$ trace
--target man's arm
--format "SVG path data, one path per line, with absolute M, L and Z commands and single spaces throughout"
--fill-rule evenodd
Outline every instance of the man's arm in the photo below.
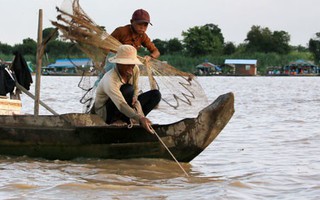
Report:
M 151 55 L 148 55 L 144 56 L 145 61 L 148 62 L 153 58 L 153 59 L 157 59 L 160 55 L 160 53 L 158 49 L 154 50 L 154 51 L 149 54 Z

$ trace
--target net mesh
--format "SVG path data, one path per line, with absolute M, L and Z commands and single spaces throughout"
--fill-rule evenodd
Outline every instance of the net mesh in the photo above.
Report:
M 194 75 L 179 70 L 165 62 L 153 58 L 151 61 L 144 65 L 139 66 L 141 75 L 149 77 L 149 84 L 140 84 L 140 88 L 142 91 L 146 91 L 150 89 L 159 89 L 162 96 L 162 100 L 157 108 L 161 111 L 177 116 L 186 117 L 192 117 L 198 114 L 198 111 L 208 104 L 206 95 L 204 91 Z M 96 24 L 84 11 L 81 7 L 78 0 L 64 0 L 60 8 L 57 8 L 58 13 L 57 21 L 52 21 L 52 24 L 61 32 L 64 39 L 69 40 L 74 43 L 89 57 L 93 60 L 94 68 L 101 74 L 105 73 L 104 69 L 105 59 L 108 53 L 111 52 L 116 53 L 117 50 L 121 43 L 111 35 L 102 27 Z M 91 107 L 93 102 L 96 83 L 91 86 L 83 86 L 83 82 L 81 88 L 85 88 L 85 92 L 81 101 L 86 104 L 85 112 L 88 112 Z M 142 63 L 144 63 L 144 59 L 142 57 L 138 56 Z M 87 84 L 92 82 L 83 80 Z

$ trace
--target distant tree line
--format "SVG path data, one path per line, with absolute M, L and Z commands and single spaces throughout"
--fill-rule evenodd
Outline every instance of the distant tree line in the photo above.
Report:
M 315 34 L 315 37 L 310 39 L 308 47 L 298 46 L 289 46 L 290 36 L 288 32 L 282 31 L 271 31 L 268 27 L 252 26 L 242 44 L 237 45 L 232 42 L 226 42 L 218 25 L 212 24 L 207 24 L 203 26 L 197 26 L 190 28 L 186 31 L 182 31 L 182 40 L 174 38 L 168 40 L 154 39 L 153 41 L 158 48 L 161 54 L 160 59 L 166 60 L 173 65 L 181 69 L 186 65 L 190 65 L 206 58 L 209 58 L 218 64 L 223 62 L 223 58 L 233 57 L 240 58 L 254 58 L 253 55 L 262 59 L 260 60 L 269 60 L 262 55 L 271 56 L 278 55 L 278 57 L 292 59 L 292 56 L 287 56 L 293 54 L 297 57 L 301 57 L 313 59 L 316 64 L 319 64 L 320 58 L 320 32 Z M 47 62 L 53 62 L 56 58 L 75 57 L 86 57 L 75 45 L 70 42 L 61 40 L 57 31 L 52 40 L 47 45 L 45 50 Z M 28 57 L 33 63 L 35 60 L 37 42 L 30 38 L 27 38 L 22 41 L 22 44 L 17 44 L 13 46 L 0 42 L 0 57 L 7 57 L 17 50 Z M 52 28 L 47 28 L 43 30 L 43 38 L 47 38 L 56 29 Z M 147 53 L 146 49 L 141 49 L 138 53 L 143 55 Z M 185 68 L 186 71 L 190 71 L 190 68 Z M 272 63 L 264 63 L 266 65 Z M 185 63 L 187 61 L 190 63 Z
M 72 57 L 86 57 L 78 48 L 76 48 L 74 44 L 70 42 L 61 40 L 59 37 L 59 33 L 53 28 L 47 28 L 43 30 L 43 38 L 45 39 L 49 37 L 52 33 L 56 33 L 55 34 L 46 46 L 45 51 L 45 63 L 49 64 L 49 63 L 53 62 L 58 58 L 64 58 L 69 56 Z M 31 38 L 23 39 L 22 44 L 17 44 L 13 46 L 0 42 L 0 58 L 4 57 L 7 61 L 9 57 L 10 59 L 13 52 L 18 51 L 34 64 L 36 59 L 37 46 L 37 42 Z
M 314 35 L 316 35 L 315 38 L 311 38 L 309 41 L 309 51 L 313 54 L 315 63 L 318 64 L 320 64 L 320 32 L 318 32 Z

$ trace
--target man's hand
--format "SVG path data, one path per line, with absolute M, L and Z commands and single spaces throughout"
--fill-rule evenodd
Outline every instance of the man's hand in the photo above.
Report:
M 145 128 L 148 132 L 153 134 L 153 129 L 151 128 L 151 124 L 152 124 L 150 120 L 149 119 L 145 117 L 141 117 L 140 120 L 140 122 L 143 128 Z
M 134 106 L 137 102 L 138 101 L 136 96 L 135 95 L 132 99 L 132 106 Z
M 147 55 L 145 56 L 144 57 L 145 63 L 147 63 L 153 58 L 151 56 Z

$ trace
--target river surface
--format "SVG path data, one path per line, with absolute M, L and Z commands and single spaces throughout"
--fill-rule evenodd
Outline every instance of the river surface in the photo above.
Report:
M 0 199 L 174 199 L 178 200 L 185 199 L 255 199 L 308 199 L 320 200 L 320 77 L 198 77 L 199 81 L 205 90 L 211 102 L 221 94 L 231 92 L 235 93 L 235 114 L 225 128 L 211 145 L 191 162 L 182 164 L 190 176 L 186 178 L 175 162 L 165 160 L 153 159 L 113 160 L 91 159 L 80 159 L 69 161 L 34 159 L 26 157 L 12 157 L 0 156 Z M 79 103 L 82 92 L 77 87 L 80 77 L 42 77 L 41 99 L 58 113 L 75 112 L 82 112 L 83 108 Z M 33 101 L 23 94 L 23 113 L 33 113 Z M 151 113 L 150 117 L 153 122 L 161 123 L 161 114 Z M 30 92 L 34 91 L 33 85 Z M 40 113 L 46 113 L 42 109 Z

